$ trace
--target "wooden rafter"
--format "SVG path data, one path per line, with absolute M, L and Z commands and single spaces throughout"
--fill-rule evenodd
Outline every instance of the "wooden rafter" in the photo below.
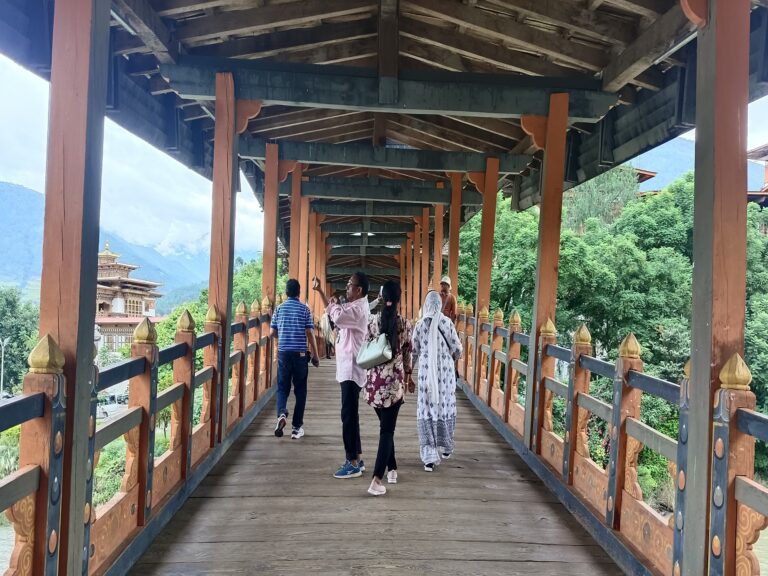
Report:
M 555 34 L 548 33 L 534 29 L 509 18 L 504 18 L 473 7 L 454 2 L 447 4 L 441 0 L 404 0 L 402 8 L 446 21 L 470 30 L 479 35 L 495 40 L 511 44 L 523 49 L 534 50 L 553 59 L 567 62 L 591 71 L 600 71 L 607 61 L 605 51 L 575 43 Z
M 652 26 L 646 29 L 641 36 L 606 66 L 603 76 L 603 85 L 606 90 L 617 91 L 647 69 L 657 60 L 670 51 L 670 47 L 683 45 L 695 35 L 695 27 L 686 17 L 680 5 L 676 4 Z
M 577 2 L 543 2 L 539 0 L 488 0 L 481 5 L 490 5 L 509 10 L 524 17 L 530 17 L 609 44 L 626 45 L 633 41 L 636 36 L 636 27 L 626 19 L 622 19 L 603 12 L 594 12 L 596 6 L 585 6 Z
M 200 12 L 231 4 L 232 0 L 154 0 L 153 5 L 158 15 L 165 17 L 177 16 L 193 12 Z
M 189 42 L 197 42 L 214 41 L 218 38 L 225 35 L 250 34 L 261 32 L 280 27 L 297 27 L 318 22 L 318 20 L 373 12 L 377 4 L 371 1 L 343 0 L 307 0 L 292 3 L 288 9 L 285 5 L 275 4 L 240 11 L 228 12 L 190 21 L 189 23 L 179 27 L 178 39 Z
M 279 60 L 283 62 L 314 64 L 347 64 L 364 59 L 375 58 L 377 54 L 377 43 L 375 38 L 363 38 L 329 44 L 318 47 L 285 53 Z
M 363 112 L 338 118 L 326 119 L 319 120 L 315 122 L 310 122 L 291 127 L 261 132 L 259 135 L 264 138 L 273 139 L 289 138 L 294 139 L 311 139 L 326 134 L 332 136 L 339 135 L 339 130 L 347 130 L 342 133 L 349 133 L 361 130 L 363 125 L 367 128 L 371 128 L 373 121 L 371 113 Z
M 452 116 L 454 117 L 446 117 L 466 125 L 475 127 L 488 132 L 513 140 L 519 140 L 525 135 L 518 125 L 505 120 L 488 118 L 468 117 Z
M 177 45 L 170 32 L 158 15 L 146 0 L 112 0 L 112 7 L 132 29 L 141 40 L 161 63 L 175 63 L 178 53 Z
M 604 4 L 614 6 L 622 9 L 626 11 L 643 17 L 651 20 L 655 19 L 668 11 L 677 0 L 604 0 Z
M 462 123 L 445 116 L 421 116 L 421 120 L 437 127 L 442 131 L 448 134 L 453 134 L 458 138 L 464 139 L 467 143 L 473 142 L 487 150 L 510 150 L 514 145 L 516 140 L 501 137 L 491 132 L 484 131 L 470 125 Z
M 249 123 L 249 131 L 256 133 L 277 129 L 286 128 L 297 126 L 307 123 L 313 123 L 320 120 L 341 119 L 346 116 L 356 114 L 356 112 L 343 110 L 331 109 L 326 110 L 320 109 L 298 109 L 287 111 L 272 115 L 263 114 Z
M 190 50 L 190 54 L 221 57 L 252 58 L 264 58 L 277 56 L 295 51 L 314 49 L 339 42 L 344 42 L 374 37 L 376 33 L 375 21 L 371 18 L 352 22 L 343 22 L 323 24 L 312 28 L 301 28 L 270 32 L 256 36 L 234 39 L 218 44 L 201 46 Z

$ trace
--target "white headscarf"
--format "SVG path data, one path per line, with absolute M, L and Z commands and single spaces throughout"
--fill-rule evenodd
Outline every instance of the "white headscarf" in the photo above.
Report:
M 439 347 L 440 339 L 440 332 L 439 327 L 442 316 L 442 301 L 439 294 L 435 291 L 429 291 L 426 297 L 422 309 L 422 317 L 424 322 L 427 318 L 431 318 L 428 339 L 427 355 L 428 361 L 427 384 L 430 400 L 435 407 L 439 401 L 439 378 L 441 358 Z

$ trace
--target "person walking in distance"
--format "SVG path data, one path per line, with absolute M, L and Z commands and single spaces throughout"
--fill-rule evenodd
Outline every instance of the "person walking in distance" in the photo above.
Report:
M 304 436 L 303 421 L 307 395 L 308 365 L 310 361 L 317 368 L 319 363 L 312 316 L 308 307 L 299 301 L 300 285 L 296 279 L 289 279 L 286 285 L 287 299 L 276 309 L 271 322 L 271 337 L 278 340 L 278 370 L 277 411 L 278 417 L 274 432 L 276 437 L 282 437 L 288 414 L 287 401 L 293 384 L 295 399 L 295 407 L 292 419 L 292 439 L 298 439 Z M 307 342 L 312 353 L 308 355 Z
M 442 313 L 455 323 L 457 314 L 457 303 L 456 298 L 451 291 L 451 278 L 445 275 L 441 280 L 440 287 L 440 296 L 442 303 Z
M 415 386 L 411 376 L 411 326 L 397 311 L 401 296 L 401 287 L 396 281 L 388 281 L 383 285 L 381 294 L 382 304 L 380 312 L 369 319 L 367 335 L 369 341 L 385 333 L 392 352 L 392 359 L 369 369 L 364 393 L 368 404 L 373 407 L 380 421 L 379 443 L 372 481 L 367 492 L 374 496 L 385 495 L 386 489 L 382 483 L 385 472 L 388 483 L 397 484 L 397 465 L 395 455 L 394 435 L 398 414 L 403 401 L 406 385 L 410 393 L 414 392 Z
M 336 346 L 336 377 L 341 389 L 341 408 L 342 434 L 346 458 L 344 462 L 335 473 L 334 477 L 342 479 L 360 477 L 365 468 L 362 458 L 359 419 L 359 401 L 360 391 L 366 382 L 366 371 L 357 365 L 356 359 L 367 332 L 369 312 L 369 305 L 367 299 L 369 284 L 367 275 L 358 271 L 350 277 L 346 287 L 346 303 L 340 304 L 335 297 L 329 300 L 323 291 L 317 278 L 313 279 L 313 288 L 322 300 L 329 318 L 337 326 L 338 338 Z

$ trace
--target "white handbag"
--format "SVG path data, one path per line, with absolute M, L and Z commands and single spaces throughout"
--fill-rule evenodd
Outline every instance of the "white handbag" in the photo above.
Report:
M 363 343 L 357 355 L 356 362 L 358 366 L 366 370 L 390 361 L 393 355 L 391 347 L 386 334 L 379 334 L 378 336 Z

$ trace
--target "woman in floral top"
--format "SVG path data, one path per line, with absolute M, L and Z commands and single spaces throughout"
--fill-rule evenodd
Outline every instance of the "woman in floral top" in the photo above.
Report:
M 385 472 L 388 468 L 387 481 L 392 484 L 397 483 L 397 466 L 395 456 L 394 435 L 398 413 L 403 401 L 406 385 L 411 393 L 415 388 L 411 375 L 412 370 L 411 357 L 411 326 L 397 311 L 401 295 L 400 284 L 394 281 L 387 281 L 382 288 L 382 308 L 380 312 L 369 319 L 367 335 L 369 341 L 382 333 L 386 334 L 393 353 L 392 360 L 374 367 L 367 371 L 366 385 L 364 389 L 366 400 L 374 409 L 380 421 L 380 433 L 378 450 L 371 484 L 368 490 L 369 494 L 376 496 L 386 494 L 386 488 L 381 484 Z

